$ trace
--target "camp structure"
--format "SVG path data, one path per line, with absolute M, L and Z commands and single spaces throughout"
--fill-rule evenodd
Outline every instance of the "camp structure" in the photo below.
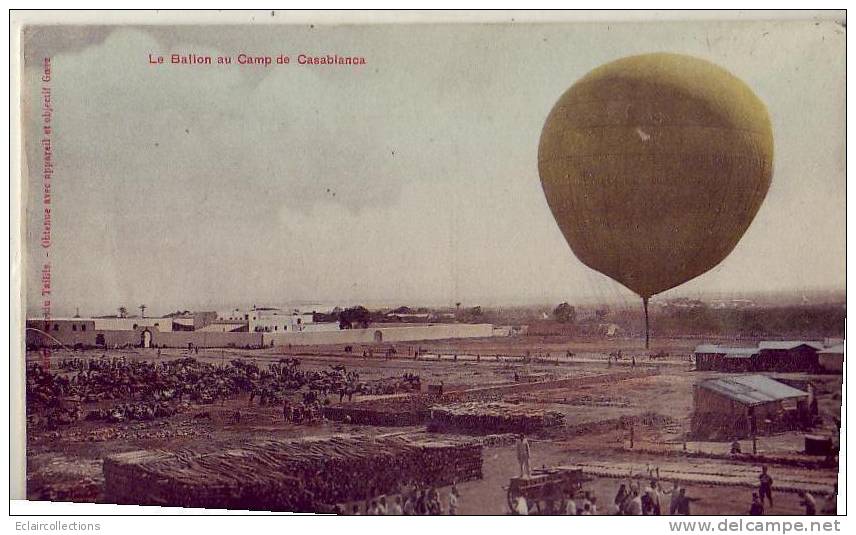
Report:
M 811 420 L 810 394 L 763 375 L 740 375 L 702 381 L 694 387 L 694 410 L 691 421 L 691 433 L 694 438 L 704 440 L 723 440 L 748 437 L 801 428 Z
M 707 344 L 698 346 L 694 352 L 696 370 L 701 371 L 718 371 L 741 372 L 754 371 L 758 353 L 756 348 L 733 348 Z
M 697 371 L 752 372 L 762 371 L 785 372 L 817 372 L 822 370 L 818 355 L 823 349 L 822 343 L 806 341 L 761 341 L 755 348 L 737 347 L 729 347 L 707 344 L 697 346 L 693 354 Z
M 758 345 L 757 370 L 786 372 L 809 371 L 819 371 L 819 365 L 818 352 L 823 349 L 823 345 L 817 342 L 803 341 L 762 341 Z
M 844 353 L 844 344 L 842 343 L 824 349 L 818 352 L 818 358 L 820 366 L 823 370 L 828 372 L 843 373 Z

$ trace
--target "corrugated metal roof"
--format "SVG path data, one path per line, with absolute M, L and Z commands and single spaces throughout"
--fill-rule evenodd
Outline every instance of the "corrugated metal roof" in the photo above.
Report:
M 762 375 L 744 375 L 703 381 L 699 386 L 716 392 L 736 401 L 750 406 L 775 401 L 799 397 L 804 397 L 810 395 L 807 393 Z
M 758 352 L 753 348 L 738 348 L 726 347 L 709 344 L 704 344 L 696 347 L 694 353 L 697 354 L 705 353 L 726 355 L 727 356 L 731 355 L 737 357 L 749 358 Z
M 823 349 L 823 345 L 819 342 L 805 341 L 763 341 L 758 344 L 759 349 L 782 350 L 789 350 L 804 345 L 811 347 L 817 350 Z

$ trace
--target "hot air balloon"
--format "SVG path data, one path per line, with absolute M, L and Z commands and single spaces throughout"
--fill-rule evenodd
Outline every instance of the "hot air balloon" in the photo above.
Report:
M 765 105 L 746 84 L 722 68 L 701 59 L 683 55 L 658 53 L 623 58 L 596 68 L 569 88 L 550 111 L 541 134 L 538 155 L 539 173 L 546 200 L 570 248 L 583 264 L 623 284 L 642 298 L 645 315 L 646 350 L 649 346 L 648 300 L 652 296 L 693 279 L 718 265 L 734 249 L 760 208 L 771 183 L 773 147 L 772 128 Z

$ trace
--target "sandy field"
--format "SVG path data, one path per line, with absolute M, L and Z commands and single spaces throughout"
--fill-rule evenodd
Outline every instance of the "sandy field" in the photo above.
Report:
M 694 514 L 746 514 L 759 470 L 758 461 L 728 457 L 729 444 L 688 440 L 686 436 L 693 407 L 693 386 L 701 380 L 719 375 L 715 372 L 692 372 L 688 356 L 698 340 L 670 340 L 657 342 L 666 355 L 655 358 L 633 347 L 633 341 L 576 342 L 555 337 L 518 337 L 398 344 L 394 358 L 385 357 L 389 346 L 373 346 L 371 358 L 362 354 L 369 347 L 302 347 L 261 350 L 201 350 L 192 357 L 214 364 L 240 358 L 264 364 L 295 356 L 306 369 L 324 370 L 336 365 L 358 372 L 361 380 L 370 381 L 410 374 L 419 375 L 423 390 L 442 381 L 445 392 L 514 385 L 530 379 L 535 382 L 524 391 L 501 393 L 502 402 L 562 413 L 564 425 L 532 436 L 532 466 L 574 465 L 591 475 L 584 488 L 596 496 L 600 514 L 608 514 L 619 484 L 630 475 L 644 487 L 648 474 L 660 469 L 663 489 L 671 489 L 670 477 L 685 480 Z M 251 437 L 287 438 L 345 433 L 376 434 L 396 432 L 427 433 L 425 426 L 398 427 L 357 425 L 325 420 L 308 425 L 284 422 L 280 406 L 260 406 L 244 396 L 210 404 L 189 404 L 178 414 L 149 421 L 104 422 L 83 420 L 54 428 L 32 425 L 27 434 L 27 493 L 30 500 L 103 502 L 102 459 L 109 454 L 140 449 L 176 450 L 202 444 L 229 446 Z M 792 432 L 759 438 L 757 445 L 777 484 L 789 488 L 774 492 L 775 504 L 767 513 L 801 515 L 803 511 L 794 489 L 803 488 L 813 491 L 820 505 L 837 480 L 836 468 L 818 466 L 820 459 L 802 454 L 803 433 Z M 485 447 L 483 451 L 483 479 L 460 484 L 460 514 L 507 514 L 506 486 L 519 471 L 513 443 Z M 822 426 L 813 432 L 834 434 L 841 401 L 841 375 L 784 375 L 814 382 L 818 389 Z M 153 361 L 187 357 L 185 350 L 132 350 L 56 352 L 53 359 L 115 357 Z M 555 386 L 555 381 L 585 379 L 579 386 Z M 624 358 L 611 362 L 608 355 L 621 349 Z M 379 397 L 357 395 L 356 404 Z M 743 452 L 751 451 L 750 441 L 742 441 Z M 239 423 L 229 418 L 237 411 L 242 414 Z M 28 361 L 40 360 L 39 354 L 29 353 Z M 449 488 L 439 491 L 445 503 Z M 331 406 L 338 405 L 338 396 L 331 396 Z

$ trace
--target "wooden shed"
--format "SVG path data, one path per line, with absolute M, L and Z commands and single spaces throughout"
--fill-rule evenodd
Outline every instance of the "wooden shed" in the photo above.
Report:
M 701 371 L 714 371 L 745 372 L 754 371 L 758 352 L 756 348 L 740 348 L 726 347 L 708 344 L 699 346 L 695 349 L 694 354 L 696 370 Z
M 721 440 L 744 438 L 800 428 L 810 420 L 809 394 L 763 375 L 741 375 L 703 381 L 696 385 L 694 393 L 694 409 L 691 426 L 693 436 L 700 439 Z
M 757 370 L 787 372 L 817 372 L 820 368 L 818 354 L 823 348 L 822 344 L 816 342 L 800 341 L 763 341 L 758 344 Z

